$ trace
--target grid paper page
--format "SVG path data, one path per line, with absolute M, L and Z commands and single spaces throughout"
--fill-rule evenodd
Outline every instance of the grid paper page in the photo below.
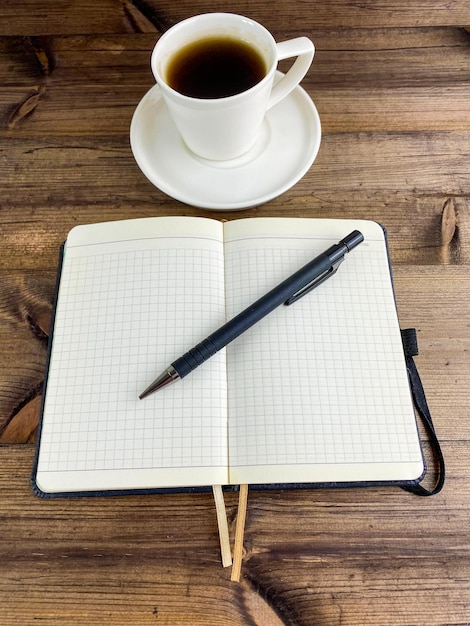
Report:
M 226 378 L 224 353 L 219 354 L 182 382 L 144 400 L 139 400 L 138 395 L 170 363 L 224 320 L 223 258 L 221 242 L 204 237 L 148 238 L 141 238 L 90 245 L 67 246 L 60 288 L 42 430 L 38 472 L 38 487 L 51 491 L 129 489 L 222 483 L 227 481 Z
M 421 475 L 423 466 L 415 419 L 411 401 L 382 228 L 375 223 L 365 222 L 361 224 L 340 221 L 304 220 L 290 238 L 288 223 L 297 220 L 266 220 L 253 233 L 253 226 L 239 224 L 226 230 L 226 282 L 227 316 L 234 315 L 354 229 L 361 229 L 366 240 L 348 255 L 335 276 L 293 305 L 280 307 L 228 347 L 230 480 L 234 483 L 316 482 L 415 479 Z

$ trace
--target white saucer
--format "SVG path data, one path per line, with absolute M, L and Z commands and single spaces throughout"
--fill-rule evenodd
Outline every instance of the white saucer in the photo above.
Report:
M 130 132 L 131 149 L 141 170 L 152 183 L 166 194 L 189 205 L 213 210 L 236 210 L 264 203 L 280 195 L 301 179 L 311 166 L 319 150 L 321 138 L 321 126 L 317 109 L 308 95 L 301 87 L 296 87 L 292 93 L 267 112 L 261 133 L 255 145 L 246 155 L 230 161 L 209 161 L 196 156 L 184 144 L 170 117 L 158 86 L 156 84 L 143 98 L 137 107 L 133 116 Z

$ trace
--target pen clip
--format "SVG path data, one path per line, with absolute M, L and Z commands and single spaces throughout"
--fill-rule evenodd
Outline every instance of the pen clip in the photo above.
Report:
M 344 261 L 344 256 L 333 263 L 331 267 L 322 274 L 310 282 L 300 289 L 287 299 L 284 303 L 286 305 L 290 305 L 297 301 L 305 295 L 307 294 L 324 282 L 336 273 L 340 265 Z

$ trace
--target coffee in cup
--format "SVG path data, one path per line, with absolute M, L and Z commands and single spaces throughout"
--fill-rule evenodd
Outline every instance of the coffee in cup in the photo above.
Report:
M 229 97 L 245 91 L 254 86 L 263 79 L 267 71 L 265 60 L 258 50 L 251 44 L 233 37 L 223 36 L 212 36 L 191 43 L 175 53 L 168 64 L 166 75 L 167 82 L 170 87 L 181 94 L 194 98 L 208 99 Z
M 253 147 L 259 134 L 266 111 L 289 94 L 300 82 L 310 67 L 314 54 L 314 45 L 307 37 L 301 37 L 277 44 L 271 34 L 260 24 L 246 17 L 228 13 L 210 13 L 196 16 L 176 24 L 159 39 L 152 53 L 151 67 L 170 114 L 186 146 L 199 157 L 212 160 L 229 160 L 241 156 Z M 297 57 L 289 71 L 274 85 L 274 80 L 278 61 L 289 57 Z

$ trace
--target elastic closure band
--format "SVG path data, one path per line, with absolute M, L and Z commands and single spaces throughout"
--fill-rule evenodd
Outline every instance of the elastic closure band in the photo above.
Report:
M 423 422 L 430 439 L 433 450 L 438 462 L 438 475 L 435 486 L 430 490 L 425 488 L 420 484 L 405 486 L 401 487 L 405 490 L 420 496 L 430 496 L 439 493 L 443 487 L 445 480 L 445 463 L 444 458 L 438 438 L 434 428 L 430 411 L 427 403 L 423 386 L 415 363 L 413 357 L 419 355 L 416 329 L 411 328 L 401 330 L 402 339 L 406 362 L 412 393 L 413 400 L 417 411 Z

